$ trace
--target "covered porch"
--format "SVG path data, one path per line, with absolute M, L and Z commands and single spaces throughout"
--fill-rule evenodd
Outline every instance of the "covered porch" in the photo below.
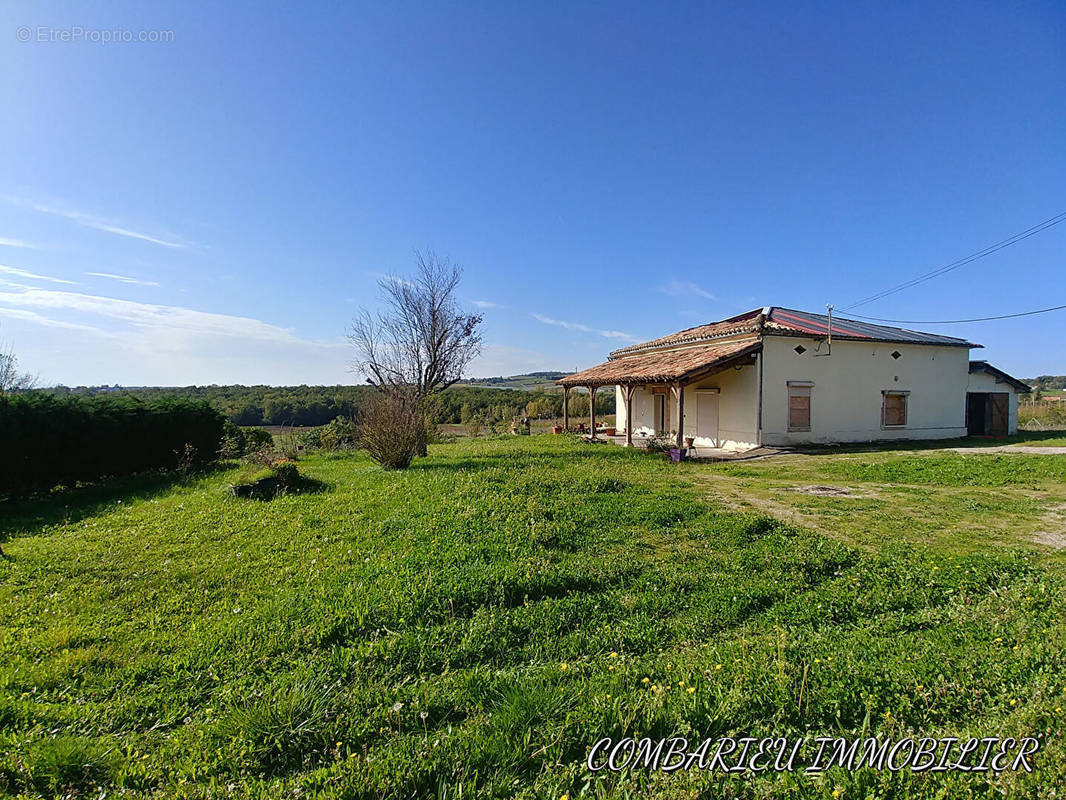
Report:
M 569 393 L 574 388 L 586 388 L 590 394 L 589 413 L 590 440 L 597 440 L 595 403 L 596 393 L 611 386 L 616 393 L 616 425 L 619 432 L 617 439 L 631 446 L 653 436 L 669 435 L 677 448 L 686 447 L 686 439 L 697 450 L 719 451 L 757 446 L 757 409 L 758 381 L 755 366 L 762 346 L 760 340 L 749 338 L 691 347 L 633 353 L 567 376 L 556 382 L 564 388 L 563 423 L 566 430 L 570 430 Z

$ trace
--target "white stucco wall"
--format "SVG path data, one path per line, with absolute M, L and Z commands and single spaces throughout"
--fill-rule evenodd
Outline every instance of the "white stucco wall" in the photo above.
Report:
M 969 353 L 968 348 L 838 340 L 832 344 L 832 356 L 819 356 L 826 351 L 825 343 L 813 338 L 766 336 L 763 341 L 763 445 L 774 445 L 903 439 L 933 439 L 965 436 L 965 399 L 969 378 Z M 788 381 L 811 381 L 811 431 L 791 433 L 788 429 Z M 907 424 L 903 427 L 881 427 L 882 391 L 908 391 Z M 807 351 L 798 355 L 793 348 L 801 344 Z M 898 360 L 890 356 L 895 350 L 902 354 Z
M 746 366 L 738 370 L 731 369 L 685 387 L 684 405 L 685 409 L 684 435 L 693 437 L 695 446 L 740 449 L 754 447 L 757 443 L 758 388 L 758 366 Z M 650 435 L 654 433 L 654 393 L 650 387 L 638 387 L 633 394 L 634 435 Z M 716 440 L 696 435 L 706 427 L 698 421 L 698 406 L 700 390 L 718 388 L 718 434 Z M 666 391 L 666 432 L 676 431 L 676 400 L 672 392 Z M 620 431 L 627 427 L 625 402 L 621 387 L 616 387 L 616 425 Z
M 1008 394 L 1009 400 L 1008 434 L 1012 435 L 1018 432 L 1018 413 L 1019 397 L 1017 392 L 1011 384 L 1004 382 L 999 382 L 994 375 L 978 372 L 969 375 L 968 386 L 968 392 L 986 393 L 991 392 L 1004 392 Z

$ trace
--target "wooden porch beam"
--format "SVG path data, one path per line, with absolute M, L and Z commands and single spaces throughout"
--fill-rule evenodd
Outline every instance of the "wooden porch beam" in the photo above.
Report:
M 683 427 L 684 429 L 684 385 L 680 380 L 670 386 L 676 398 L 677 422 L 676 447 L 680 449 L 683 445 L 684 435 Z
M 632 400 L 633 394 L 636 387 L 630 383 L 622 387 L 624 397 L 626 413 L 626 447 L 633 447 L 633 431 Z
M 595 400 L 598 387 L 595 385 L 589 385 L 589 392 L 590 414 L 590 426 L 591 430 L 590 435 L 591 440 L 596 440 L 596 431 L 595 418 L 596 414 L 595 407 Z
M 563 386 L 563 428 L 564 432 L 569 432 L 568 419 L 568 400 L 570 388 L 569 386 Z
M 736 367 L 751 366 L 757 363 L 756 353 L 752 353 L 726 362 L 721 364 L 717 364 L 705 369 L 694 371 L 684 375 L 682 379 L 689 384 L 712 376 Z

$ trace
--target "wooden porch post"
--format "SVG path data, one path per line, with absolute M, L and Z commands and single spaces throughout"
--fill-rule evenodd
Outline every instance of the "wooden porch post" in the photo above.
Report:
M 632 407 L 632 396 L 635 388 L 632 384 L 623 386 L 626 412 L 626 447 L 633 447 L 633 430 Z
M 565 385 L 563 388 L 563 428 L 564 432 L 569 432 L 568 421 L 568 398 L 570 387 Z
M 673 387 L 677 400 L 676 406 L 677 410 L 677 424 L 676 447 L 679 448 L 683 447 L 684 435 L 683 429 L 684 425 L 684 402 L 683 385 L 679 380 Z
M 595 440 L 596 436 L 595 413 L 595 402 L 597 389 L 598 387 L 592 384 L 589 388 L 590 418 L 591 439 Z

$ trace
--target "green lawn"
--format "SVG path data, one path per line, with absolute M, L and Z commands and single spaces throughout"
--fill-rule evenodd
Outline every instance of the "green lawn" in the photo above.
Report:
M 327 485 L 326 491 L 263 502 L 230 498 L 225 485 L 238 470 L 214 473 L 181 485 L 137 480 L 33 503 L 0 505 L 0 794 L 153 794 L 166 797 L 693 797 L 1052 797 L 1066 782 L 1066 571 L 1055 551 L 1021 531 L 992 535 L 986 519 L 1044 519 L 1063 490 L 1065 456 L 909 454 L 797 456 L 739 465 L 671 464 L 644 453 L 549 436 L 465 440 L 438 446 L 406 473 L 383 472 L 360 455 L 307 457 L 300 470 Z M 723 736 L 1046 736 L 1033 774 L 842 772 L 824 774 L 590 773 L 583 764 L 589 746 L 603 736 L 677 734 L 696 739 Z M 786 489 L 815 482 L 852 487 L 866 497 L 810 497 Z M 789 497 L 779 503 L 785 523 L 764 514 L 762 497 Z M 908 528 L 924 509 L 939 510 L 927 530 Z M 808 499 L 822 504 L 806 519 L 797 511 Z

